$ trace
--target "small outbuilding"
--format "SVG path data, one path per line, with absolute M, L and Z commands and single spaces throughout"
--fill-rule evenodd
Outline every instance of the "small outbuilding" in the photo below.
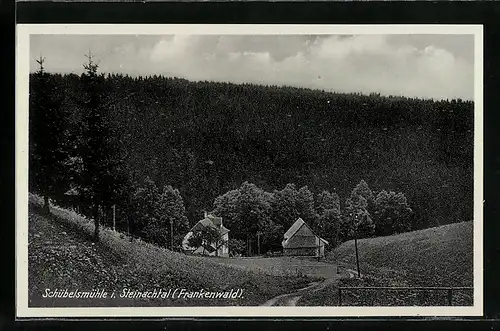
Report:
M 323 257 L 325 254 L 325 245 L 328 245 L 328 241 L 316 235 L 310 227 L 300 218 L 288 229 L 288 230 L 284 235 L 284 240 L 282 241 L 283 251 L 284 255 L 291 256 L 306 256 Z

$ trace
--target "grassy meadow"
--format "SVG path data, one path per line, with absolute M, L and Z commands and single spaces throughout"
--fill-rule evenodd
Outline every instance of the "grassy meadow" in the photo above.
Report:
M 129 237 L 105 228 L 101 230 L 101 239 L 99 243 L 92 243 L 93 223 L 73 212 L 58 208 L 52 208 L 52 215 L 49 219 L 41 214 L 41 200 L 30 195 L 29 216 L 29 307 L 86 306 L 222 306 L 259 305 L 269 299 L 292 290 L 307 286 L 312 280 L 305 276 L 284 276 L 270 275 L 257 270 L 244 270 L 214 262 L 210 260 L 174 252 L 135 239 L 131 241 Z M 141 291 L 158 289 L 183 288 L 193 292 L 202 289 L 209 291 L 224 291 L 244 289 L 243 297 L 235 299 L 133 299 L 119 298 L 119 293 L 125 288 Z M 94 289 L 104 289 L 108 291 L 116 291 L 117 297 L 113 299 L 51 299 L 41 297 L 46 288 L 88 291 Z
M 358 245 L 361 279 L 353 278 L 340 280 L 338 285 L 328 287 L 320 293 L 303 297 L 299 302 L 299 305 L 329 304 L 338 306 L 338 286 L 347 287 L 473 287 L 473 222 L 463 222 L 390 236 L 358 240 Z M 342 292 L 342 302 L 346 305 L 401 305 L 405 306 L 426 305 L 448 305 L 447 291 L 439 290 L 422 291 L 416 290 L 347 290 Z M 328 256 L 329 260 L 355 270 L 356 266 L 354 241 L 347 241 Z M 472 290 L 454 290 L 452 294 L 452 305 L 472 305 Z

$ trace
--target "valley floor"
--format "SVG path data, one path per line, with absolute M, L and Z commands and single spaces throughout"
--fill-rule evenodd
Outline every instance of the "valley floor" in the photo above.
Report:
M 264 257 L 242 258 L 211 258 L 214 262 L 237 267 L 248 270 L 252 270 L 269 274 L 284 276 L 301 276 L 305 275 L 314 278 L 321 279 L 338 278 L 341 276 L 345 276 L 346 272 L 345 269 L 340 268 L 338 271 L 336 265 L 330 262 L 318 261 L 314 258 L 302 257 L 286 257 Z

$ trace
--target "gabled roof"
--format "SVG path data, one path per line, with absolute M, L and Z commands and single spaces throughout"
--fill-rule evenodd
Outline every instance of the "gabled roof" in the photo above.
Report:
M 287 239 L 292 237 L 305 223 L 301 218 L 298 218 L 296 222 L 290 227 L 284 235 L 284 238 Z
M 223 226 L 222 223 L 222 218 L 211 215 L 207 215 L 207 217 L 203 219 L 198 222 L 192 227 L 190 231 L 193 232 L 199 230 L 203 227 L 208 227 L 206 226 L 212 227 L 219 230 L 222 236 L 223 235 L 227 233 L 231 231 L 230 230 Z
M 220 227 L 222 224 L 222 217 L 218 217 L 210 214 L 209 213 L 205 219 L 209 219 L 215 226 Z
M 298 218 L 296 222 L 290 227 L 284 235 L 284 239 L 282 243 L 283 247 L 287 246 L 288 242 L 302 227 L 302 226 L 306 226 L 311 232 L 316 237 L 326 244 L 329 244 L 328 241 L 316 235 L 312 229 L 300 218 Z M 305 239 L 308 237 L 304 237 L 299 240 L 302 241 L 304 245 L 309 245 L 310 243 L 310 239 Z M 312 238 L 314 237 L 309 237 Z
M 206 218 L 205 218 L 196 223 L 191 229 L 191 231 L 194 231 L 199 230 L 204 227 L 208 227 L 207 226 L 216 228 L 214 224 L 212 223 L 210 219 Z

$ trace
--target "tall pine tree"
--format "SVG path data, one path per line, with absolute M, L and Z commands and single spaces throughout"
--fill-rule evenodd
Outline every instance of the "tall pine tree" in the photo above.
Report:
M 30 191 L 40 193 L 44 199 L 44 209 L 46 213 L 50 213 L 50 198 L 56 197 L 66 191 L 68 182 L 65 176 L 65 162 L 68 157 L 66 142 L 66 117 L 62 107 L 63 96 L 53 76 L 46 72 L 44 66 L 45 59 L 41 57 L 37 61 L 40 69 L 32 76 L 32 80 L 30 95 L 29 136 L 30 146 L 29 177 Z
M 80 152 L 83 163 L 83 169 L 82 178 L 83 190 L 91 204 L 95 227 L 94 238 L 99 241 L 100 210 L 108 207 L 115 201 L 124 177 L 120 176 L 120 163 L 119 154 L 113 143 L 111 128 L 107 116 L 107 107 L 105 91 L 105 78 L 103 74 L 98 73 L 98 67 L 89 51 L 88 62 L 83 65 L 85 70 L 81 77 L 81 97 L 80 104 L 83 110 L 84 126 L 80 143 Z

